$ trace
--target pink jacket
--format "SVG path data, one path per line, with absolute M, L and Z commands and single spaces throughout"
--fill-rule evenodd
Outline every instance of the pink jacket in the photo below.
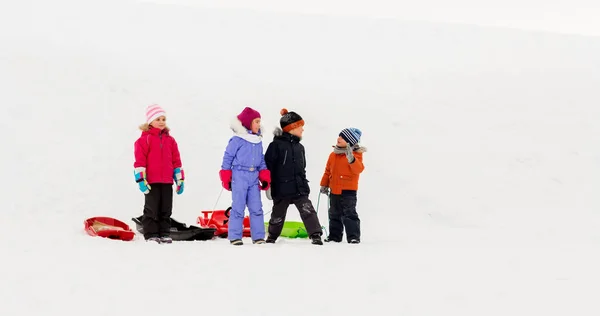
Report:
M 134 144 L 134 153 L 135 157 L 134 168 L 141 167 L 146 167 L 147 180 L 149 184 L 156 183 L 166 183 L 170 184 L 174 183 L 173 178 L 174 169 L 182 166 L 178 146 L 174 138 L 170 136 L 167 128 L 162 130 L 155 128 L 151 128 L 147 131 L 143 131 L 140 137 Z

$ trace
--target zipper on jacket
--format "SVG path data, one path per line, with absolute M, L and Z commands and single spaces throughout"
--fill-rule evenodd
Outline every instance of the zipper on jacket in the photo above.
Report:
M 287 155 L 288 151 L 286 150 L 284 157 L 283 165 L 285 165 L 287 157 Z
M 164 156 L 163 147 L 162 136 L 162 132 L 163 131 L 159 132 L 159 145 L 161 153 L 160 155 L 161 157 L 161 173 L 165 171 L 162 171 L 165 169 L 163 168 L 164 162 Z M 162 182 L 164 178 L 164 174 L 161 174 L 161 176 L 160 181 Z
M 254 171 L 255 170 L 255 166 L 256 150 L 256 144 L 252 144 L 252 153 L 251 151 L 252 159 L 252 163 L 251 167 Z M 257 167 L 256 169 L 258 169 Z

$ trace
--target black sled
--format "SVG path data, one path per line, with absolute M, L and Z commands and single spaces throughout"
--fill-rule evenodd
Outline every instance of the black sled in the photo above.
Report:
M 203 228 L 195 226 L 187 226 L 186 224 L 179 222 L 172 218 L 170 218 L 171 223 L 170 236 L 174 241 L 185 241 L 206 240 L 214 239 L 216 228 Z M 136 218 L 132 218 L 132 220 L 136 225 L 136 229 L 139 233 L 143 234 L 142 215 Z

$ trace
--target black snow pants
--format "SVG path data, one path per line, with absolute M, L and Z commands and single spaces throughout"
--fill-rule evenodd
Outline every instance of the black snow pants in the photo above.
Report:
M 277 239 L 281 234 L 284 224 L 288 207 L 293 203 L 299 211 L 302 220 L 307 230 L 308 235 L 312 237 L 315 233 L 322 237 L 322 229 L 316 212 L 308 196 L 300 196 L 295 198 L 275 199 L 273 201 L 273 207 L 271 216 L 268 227 L 268 238 Z
M 351 239 L 356 239 L 360 241 L 361 234 L 360 227 L 360 220 L 356 210 L 357 200 L 356 191 L 343 191 L 341 195 L 330 194 L 329 219 L 329 240 L 341 242 L 343 237 L 343 230 L 346 229 L 347 239 L 348 243 Z
M 144 234 L 144 238 L 147 239 L 153 237 L 166 237 L 170 235 L 170 220 L 172 213 L 173 191 L 173 185 L 164 183 L 154 183 L 149 185 L 151 188 L 149 193 L 145 195 L 145 202 L 142 221 Z

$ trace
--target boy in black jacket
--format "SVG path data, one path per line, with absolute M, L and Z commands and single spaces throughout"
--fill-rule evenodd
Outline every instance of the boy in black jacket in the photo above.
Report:
M 322 245 L 322 229 L 316 212 L 309 198 L 310 189 L 306 177 L 306 163 L 304 146 L 300 143 L 303 131 L 304 121 L 301 116 L 294 112 L 290 112 L 286 109 L 281 109 L 280 128 L 276 128 L 274 139 L 269 145 L 264 157 L 267 167 L 271 173 L 271 196 L 273 200 L 273 207 L 271 217 L 269 222 L 267 243 L 274 243 L 281 233 L 289 205 L 294 203 L 300 213 L 301 218 L 307 230 L 309 236 L 313 244 Z

